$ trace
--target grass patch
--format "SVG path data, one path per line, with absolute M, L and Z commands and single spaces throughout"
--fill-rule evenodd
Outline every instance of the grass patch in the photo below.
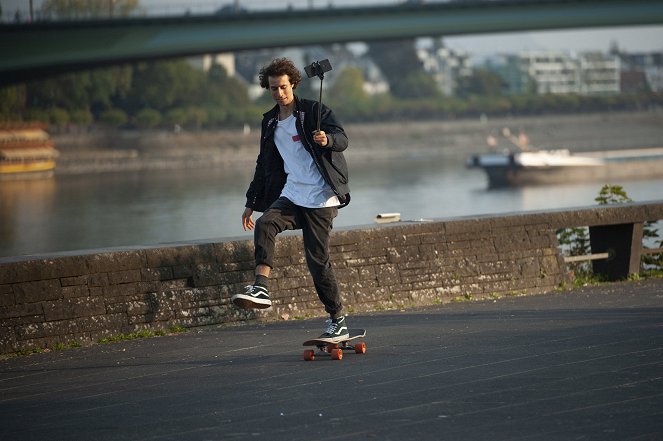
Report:
M 465 302 L 471 301 L 474 299 L 473 298 L 472 294 L 466 293 L 461 296 L 457 296 L 452 298 L 450 301 L 454 303 Z
M 649 270 L 644 270 L 640 275 L 641 280 L 642 279 L 653 278 L 663 278 L 663 269 L 647 269 Z
M 597 286 L 609 282 L 603 276 L 592 273 L 588 273 L 582 272 L 573 277 L 572 284 L 572 288 L 578 288 L 588 286 Z
M 174 325 L 165 330 L 143 330 L 125 334 L 119 334 L 103 338 L 97 342 L 101 344 L 105 344 L 121 342 L 154 337 L 164 336 L 186 332 L 185 328 L 179 325 Z

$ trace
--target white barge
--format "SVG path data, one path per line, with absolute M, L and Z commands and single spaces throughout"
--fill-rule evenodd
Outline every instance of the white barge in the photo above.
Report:
M 663 178 L 663 148 L 640 149 L 590 152 L 573 154 L 568 150 L 550 150 L 492 153 L 472 156 L 466 165 L 471 168 L 481 168 L 486 172 L 490 188 L 517 186 L 556 184 L 574 182 L 596 182 L 613 183 L 626 180 Z
M 495 152 L 471 156 L 466 163 L 469 168 L 482 168 L 487 175 L 490 188 L 556 184 L 574 182 L 591 182 L 616 183 L 626 180 L 663 178 L 663 148 L 649 148 L 573 153 L 567 149 L 547 150 L 530 148 L 528 137 L 521 131 L 517 137 L 507 128 L 503 128 L 502 134 L 518 151 L 507 149 L 499 151 L 497 138 L 491 134 L 487 139 L 487 143 Z

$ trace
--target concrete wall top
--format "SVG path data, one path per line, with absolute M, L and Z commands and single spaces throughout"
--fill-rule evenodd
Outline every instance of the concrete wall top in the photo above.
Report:
M 359 229 L 363 230 L 402 227 L 415 224 L 419 228 L 426 224 L 436 224 L 434 229 L 440 231 L 440 224 L 444 224 L 444 231 L 468 231 L 538 223 L 549 225 L 553 228 L 560 228 L 605 225 L 613 225 L 640 222 L 663 220 L 663 200 L 598 206 L 585 206 L 572 208 L 509 213 L 432 219 L 431 222 L 398 222 L 383 224 L 370 224 L 347 227 L 336 228 L 334 235 Z M 18 256 L 0 257 L 0 264 L 38 260 L 64 258 L 73 258 L 96 254 L 137 251 L 142 250 L 154 250 L 166 247 L 172 247 L 239 242 L 250 242 L 251 238 L 239 237 L 223 237 L 192 241 L 131 246 L 103 248 Z M 299 232 L 286 232 L 282 235 L 297 235 Z

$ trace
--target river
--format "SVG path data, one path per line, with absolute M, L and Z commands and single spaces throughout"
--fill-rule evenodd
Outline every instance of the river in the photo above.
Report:
M 244 195 L 252 174 L 251 167 L 243 167 L 189 170 L 136 172 L 75 175 L 56 175 L 54 179 L 0 182 L 0 257 L 118 246 L 135 246 L 230 237 L 251 238 L 251 233 L 242 231 L 240 219 L 245 200 Z M 429 219 L 594 205 L 602 184 L 596 183 L 488 190 L 486 177 L 480 170 L 469 170 L 464 167 L 464 154 L 453 153 L 424 158 L 404 158 L 353 162 L 350 153 L 352 203 L 340 211 L 334 227 L 349 227 L 373 224 L 377 213 L 400 212 L 403 220 Z M 636 201 L 661 199 L 663 180 L 610 183 L 623 185 L 629 196 Z

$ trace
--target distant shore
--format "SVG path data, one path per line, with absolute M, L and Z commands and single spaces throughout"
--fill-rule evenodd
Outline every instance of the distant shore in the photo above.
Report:
M 418 158 L 456 156 L 464 157 L 487 151 L 486 138 L 491 132 L 501 139 L 499 134 L 505 126 L 515 133 L 521 130 L 527 134 L 532 147 L 552 149 L 566 148 L 572 151 L 588 151 L 663 146 L 663 109 L 654 111 L 624 112 L 524 117 L 479 118 L 450 121 L 392 122 L 360 124 L 345 124 L 351 142 L 347 154 L 349 160 L 357 161 L 414 157 Z M 56 174 L 73 174 L 164 169 L 215 167 L 228 167 L 253 163 L 258 152 L 259 128 L 257 124 L 247 133 L 243 130 L 190 131 L 136 130 L 113 131 L 97 129 L 84 133 L 67 133 L 51 135 L 60 154 Z M 509 143 L 502 138 L 498 148 L 510 148 Z

